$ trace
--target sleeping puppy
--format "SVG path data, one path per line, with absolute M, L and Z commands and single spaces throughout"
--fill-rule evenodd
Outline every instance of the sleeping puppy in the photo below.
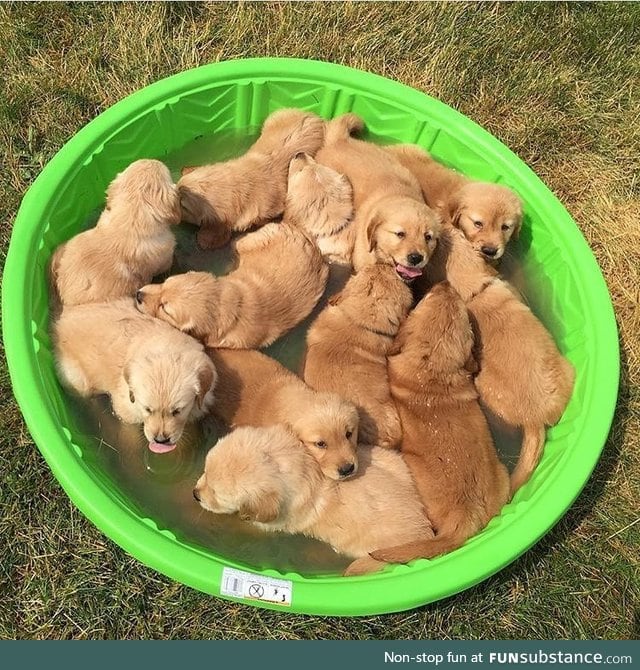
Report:
M 380 146 L 354 138 L 352 134 L 363 129 L 363 121 L 354 114 L 345 114 L 327 123 L 325 143 L 316 156 L 317 162 L 345 175 L 352 185 L 355 217 L 350 233 L 353 250 L 351 262 L 356 271 L 367 264 L 382 263 L 392 266 L 403 280 L 410 282 L 420 276 L 435 247 L 440 228 L 439 216 L 425 204 L 417 179 L 391 154 Z
M 51 260 L 50 274 L 54 292 L 64 306 L 108 300 L 133 295 L 138 288 L 151 281 L 154 276 L 168 270 L 172 262 L 176 239 L 169 227 L 180 222 L 180 208 L 178 194 L 168 169 L 163 163 L 155 160 L 137 160 L 129 166 L 112 181 L 107 190 L 106 206 L 95 227 L 79 234 L 57 248 Z
M 402 563 L 418 558 L 430 558 L 454 550 L 485 527 L 489 520 L 499 513 L 509 496 L 509 474 L 499 460 L 469 372 L 474 366 L 472 355 L 473 333 L 464 302 L 447 282 L 439 284 L 419 303 L 400 328 L 389 361 L 391 392 L 399 412 L 403 431 L 402 454 L 411 471 L 435 534 L 434 539 L 414 538 L 410 542 L 372 552 L 375 559 Z
M 248 233 L 234 243 L 238 261 L 236 269 L 226 276 L 218 277 L 206 272 L 190 272 L 169 277 L 163 284 L 150 284 L 139 290 L 136 295 L 138 310 L 150 314 L 195 337 L 211 347 L 256 348 L 267 346 L 308 316 L 322 295 L 328 278 L 328 268 L 315 244 L 298 228 L 283 222 L 269 224 L 254 232 Z
M 328 167 L 318 164 L 309 154 L 301 153 L 296 155 L 290 164 L 287 196 L 285 210 L 285 218 L 301 228 L 316 242 L 324 258 L 331 262 L 346 265 L 350 265 L 353 248 L 353 202 L 351 185 L 345 176 Z
M 523 441 L 518 462 L 511 476 L 511 488 L 512 494 L 528 480 L 539 461 L 544 447 L 546 425 L 553 425 L 559 421 L 571 396 L 575 374 L 573 367 L 560 353 L 553 339 L 544 326 L 524 303 L 510 284 L 497 278 L 495 271 L 484 263 L 460 231 L 449 228 L 444 231 L 435 254 L 421 279 L 423 289 L 446 278 L 467 302 L 476 336 L 476 347 L 479 370 L 475 383 L 483 403 L 495 414 L 512 427 L 523 427 Z
M 358 469 L 357 441 L 358 437 L 358 412 L 355 406 L 335 393 L 319 392 L 312 389 L 299 378 L 276 361 L 259 352 L 227 349 L 210 349 L 209 353 L 219 374 L 219 388 L 223 390 L 216 399 L 214 412 L 228 427 L 245 426 L 270 426 L 280 424 L 289 428 L 319 463 L 323 473 L 331 479 L 342 479 L 354 475 Z
M 217 378 L 215 367 L 199 342 L 158 320 L 140 314 L 135 308 L 131 299 L 121 299 L 108 303 L 97 303 L 66 308 L 54 325 L 53 335 L 58 376 L 63 384 L 84 397 L 109 393 L 114 413 L 125 423 L 142 424 L 151 451 L 162 453 L 173 450 L 181 436 L 186 423 L 198 420 L 207 414 L 213 402 L 213 391 Z
M 275 112 L 268 117 L 263 126 L 261 135 L 247 153 L 236 159 L 186 170 L 178 183 L 184 221 L 201 227 L 197 236 L 198 244 L 206 250 L 223 246 L 230 240 L 232 232 L 241 232 L 275 219 L 282 215 L 285 203 L 289 163 L 298 152 L 306 152 L 313 155 L 321 146 L 324 136 L 324 121 L 314 114 L 296 109 L 284 109 Z
M 410 288 L 399 279 L 394 269 L 386 265 L 377 264 L 365 267 L 349 279 L 343 290 L 329 300 L 329 304 L 314 321 L 307 334 L 307 344 L 302 374 L 306 383 L 316 390 L 336 392 L 355 403 L 360 413 L 359 438 L 361 442 L 388 448 L 398 448 L 401 437 L 400 421 L 390 394 L 386 358 L 402 321 L 406 318 L 413 301 Z
M 361 446 L 361 470 L 358 476 L 348 480 L 336 482 L 324 476 L 320 467 L 309 453 L 300 447 L 297 438 L 281 425 L 267 428 L 241 427 L 221 439 L 207 454 L 204 471 L 192 492 L 203 508 L 216 514 L 235 514 L 268 532 L 300 533 L 331 544 L 335 550 L 357 560 L 347 570 L 345 574 L 354 575 L 380 570 L 385 565 L 368 557 L 369 552 L 378 547 L 405 543 L 417 537 L 432 537 L 432 532 L 408 469 L 399 454 L 375 447 Z
M 396 145 L 386 147 L 387 151 L 392 155 L 418 179 L 427 204 L 441 213 L 445 221 L 460 229 L 472 244 L 474 249 L 488 261 L 495 261 L 502 257 L 507 244 L 512 237 L 517 237 L 522 224 L 522 202 L 516 194 L 506 187 L 496 184 L 472 180 L 434 160 L 427 152 L 415 145 Z

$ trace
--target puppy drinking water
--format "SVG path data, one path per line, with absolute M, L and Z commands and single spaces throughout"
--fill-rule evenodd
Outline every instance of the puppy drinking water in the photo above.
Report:
M 306 383 L 315 389 L 339 393 L 356 404 L 360 413 L 359 440 L 365 443 L 394 448 L 400 445 L 401 433 L 400 421 L 389 388 L 386 358 L 398 329 L 412 307 L 412 294 L 408 286 L 400 280 L 395 270 L 387 265 L 378 264 L 365 267 L 351 277 L 341 292 L 329 300 L 329 304 L 314 321 L 307 334 L 307 344 L 302 375 Z
M 125 423 L 142 424 L 151 451 L 162 453 L 174 449 L 187 422 L 195 421 L 207 414 L 213 402 L 213 391 L 217 378 L 215 367 L 199 342 L 162 322 L 140 314 L 135 308 L 131 299 L 121 299 L 107 303 L 96 303 L 65 308 L 53 328 L 56 362 L 59 378 L 64 385 L 84 397 L 108 393 L 115 414 Z
M 51 260 L 50 273 L 57 297 L 64 306 L 103 301 L 133 295 L 135 291 L 171 266 L 176 241 L 169 227 L 180 222 L 180 209 L 178 193 L 166 166 L 157 160 L 138 160 L 131 164 L 111 182 L 107 191 L 106 206 L 95 227 L 79 234 L 57 248 Z

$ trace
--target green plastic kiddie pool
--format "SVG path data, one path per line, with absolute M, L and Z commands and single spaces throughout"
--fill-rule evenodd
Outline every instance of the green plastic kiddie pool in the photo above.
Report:
M 32 436 L 59 482 L 81 511 L 121 547 L 148 566 L 203 592 L 275 609 L 322 615 L 367 615 L 408 609 L 455 594 L 499 571 L 539 540 L 569 508 L 593 470 L 609 432 L 617 395 L 619 356 L 614 316 L 608 292 L 593 255 L 568 213 L 536 175 L 505 146 L 470 120 L 440 102 L 406 86 L 375 75 L 333 64 L 293 59 L 249 59 L 208 65 L 167 78 L 133 94 L 104 112 L 74 136 L 47 165 L 24 198 L 14 226 L 2 285 L 3 333 L 14 392 Z M 118 172 L 140 157 L 163 159 L 200 136 L 246 129 L 255 132 L 270 113 L 282 107 L 302 107 L 329 118 L 352 110 L 364 118 L 371 133 L 395 141 L 418 143 L 441 160 L 472 177 L 507 184 L 523 197 L 526 215 L 519 243 L 530 304 L 577 370 L 574 394 L 560 423 L 549 430 L 544 456 L 533 477 L 485 530 L 450 555 L 392 567 L 374 575 L 346 579 L 338 574 L 305 576 L 266 569 L 259 572 L 183 540 L 139 512 L 137 506 L 84 456 L 85 444 L 54 371 L 48 327 L 47 263 L 53 249 L 78 231 L 91 212 L 103 206 L 105 188 Z M 285 596 L 264 601 L 253 597 L 272 586 Z

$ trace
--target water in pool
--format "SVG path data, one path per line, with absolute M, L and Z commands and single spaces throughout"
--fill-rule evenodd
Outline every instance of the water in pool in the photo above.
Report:
M 260 570 L 267 568 L 312 575 L 341 572 L 351 561 L 323 543 L 299 536 L 263 532 L 234 517 L 214 515 L 203 510 L 192 497 L 192 489 L 202 470 L 206 453 L 224 433 L 225 428 L 209 418 L 200 425 L 189 425 L 175 450 L 167 454 L 150 453 L 140 427 L 123 424 L 112 415 L 108 398 L 97 398 L 89 401 L 72 400 L 71 408 L 79 428 L 87 437 L 84 446 L 85 459 L 114 482 L 135 505 L 139 514 L 152 520 L 161 529 L 168 529 L 181 541 L 207 549 L 246 568 Z M 181 167 L 226 159 L 244 153 L 258 134 L 234 132 L 210 137 L 204 136 L 163 159 L 177 180 Z M 193 270 L 209 271 L 219 275 L 228 273 L 232 260 L 229 250 L 203 251 L 196 244 L 194 227 L 183 223 L 175 228 L 177 243 L 172 274 Z M 326 303 L 326 298 L 339 290 L 348 277 L 348 271 L 339 266 L 332 266 L 328 285 L 324 297 L 305 321 L 266 349 L 266 353 L 296 373 L 304 349 L 306 329 Z M 521 438 L 520 431 L 510 431 L 495 417 L 487 416 L 501 457 L 511 470 L 517 457 Z M 94 225 L 98 212 L 85 222 L 85 228 Z M 373 137 L 374 141 L 386 142 L 386 138 Z

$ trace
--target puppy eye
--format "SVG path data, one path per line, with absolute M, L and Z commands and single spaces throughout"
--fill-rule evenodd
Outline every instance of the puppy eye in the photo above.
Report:
M 164 311 L 166 311 L 165 306 L 165 304 L 164 303 L 160 303 L 159 307 Z
M 433 238 L 433 236 L 431 232 L 427 232 L 429 233 L 425 233 L 424 237 L 427 242 L 431 241 Z
M 395 234 L 398 238 L 403 239 L 406 237 L 406 233 L 403 231 L 399 231 L 395 232 Z
M 483 227 L 483 223 L 480 221 L 474 221 L 473 224 L 476 228 L 480 229 Z
M 349 431 L 346 432 L 345 435 L 347 439 L 350 439 L 353 434 L 353 432 L 349 430 Z
M 151 408 L 145 406 L 144 409 L 144 411 L 150 414 L 151 412 Z
M 510 228 L 510 226 L 506 224 L 505 224 L 501 226 L 502 231 L 508 231 Z
M 324 449 L 328 446 L 327 445 L 325 441 L 319 441 L 315 443 L 315 446 L 319 448 Z
M 181 408 L 176 408 L 171 412 L 172 416 L 176 416 L 179 415 L 182 410 Z

